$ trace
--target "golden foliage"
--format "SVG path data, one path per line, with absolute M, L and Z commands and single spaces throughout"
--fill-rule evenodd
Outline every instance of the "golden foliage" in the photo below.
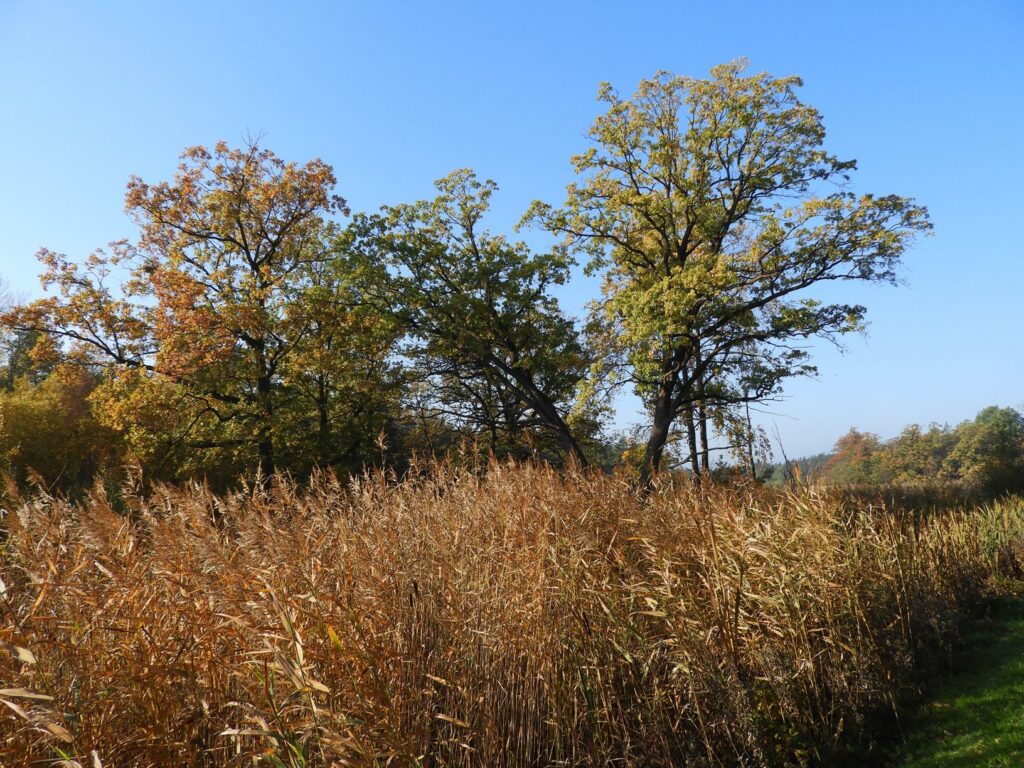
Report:
M 58 365 L 40 384 L 33 384 L 23 378 L 10 392 L 0 391 L 0 470 L 10 474 L 21 483 L 30 475 L 45 485 L 70 488 L 88 485 L 97 474 L 116 467 L 120 460 L 119 439 L 115 432 L 100 424 L 90 408 L 90 399 L 97 385 L 97 377 L 86 370 L 74 365 Z

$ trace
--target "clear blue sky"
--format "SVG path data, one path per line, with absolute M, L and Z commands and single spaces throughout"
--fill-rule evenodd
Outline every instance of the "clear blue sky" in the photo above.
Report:
M 825 450 L 852 425 L 890 437 L 909 422 L 961 421 L 989 403 L 1024 407 L 1022 199 L 1018 192 L 1024 173 L 1024 4 L 1020 2 L 583 2 L 290 2 L 0 2 L 0 276 L 28 296 L 38 292 L 33 254 L 42 245 L 78 257 L 133 230 L 121 207 L 125 182 L 133 172 L 150 181 L 169 177 L 184 146 L 262 133 L 265 145 L 287 159 L 323 158 L 335 166 L 342 193 L 356 210 L 430 195 L 432 180 L 457 167 L 470 166 L 501 184 L 492 228 L 510 227 L 534 197 L 560 203 L 571 175 L 567 157 L 584 146 L 583 134 L 597 111 L 596 84 L 607 79 L 625 93 L 659 69 L 701 76 L 714 64 L 746 55 L 754 70 L 804 77 L 803 98 L 824 113 L 831 151 L 860 161 L 855 190 L 912 195 L 931 208 L 936 235 L 917 244 L 906 260 L 904 288 L 847 286 L 843 298 L 870 307 L 868 337 L 850 339 L 846 356 L 820 349 L 820 379 L 792 383 L 774 418 L 791 456 Z M 597 287 L 581 277 L 563 293 L 564 304 L 576 314 Z M 620 422 L 636 418 L 626 400 Z

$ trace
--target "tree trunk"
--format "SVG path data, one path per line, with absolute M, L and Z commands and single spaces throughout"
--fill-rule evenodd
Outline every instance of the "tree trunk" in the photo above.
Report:
M 706 474 L 710 474 L 710 451 L 708 435 L 708 416 L 704 402 L 702 399 L 698 411 L 698 419 L 700 443 L 700 460 L 702 473 Z M 703 384 L 701 395 L 703 396 Z
M 552 416 L 550 423 L 555 432 L 560 445 L 573 462 L 574 460 L 580 470 L 588 468 L 589 463 L 582 448 L 561 416 L 551 404 Z
M 708 415 L 706 403 L 706 374 L 703 368 L 701 351 L 699 344 L 695 347 L 694 372 L 694 381 L 698 402 L 696 416 L 700 439 L 700 472 L 706 475 L 710 473 L 710 449 L 708 437 Z
M 318 444 L 319 462 L 322 468 L 330 465 L 330 424 L 328 394 L 329 390 L 325 376 L 320 375 L 317 382 L 317 404 L 316 402 L 318 421 Z
M 689 446 L 691 471 L 696 485 L 700 485 L 702 478 L 700 468 L 694 407 L 688 406 L 684 413 L 684 420 L 687 432 L 688 446 Z
M 757 476 L 754 449 L 754 435 L 750 413 L 749 399 L 745 404 L 746 410 L 747 443 L 749 466 L 752 480 L 757 480 Z
M 528 397 L 528 404 L 554 433 L 561 447 L 571 459 L 577 463 L 578 467 L 584 469 L 588 467 L 589 463 L 580 445 L 565 422 L 555 405 L 547 395 L 534 383 L 532 375 L 524 369 L 513 369 L 512 373 L 520 387 Z
M 264 372 L 257 380 L 257 401 L 259 410 L 260 424 L 258 438 L 259 470 L 264 484 L 268 483 L 276 471 L 272 428 L 273 420 L 272 383 L 270 374 L 264 368 Z
M 259 466 L 259 472 L 264 483 L 269 482 L 269 480 L 274 474 L 276 470 L 274 455 L 273 439 L 269 430 L 265 428 L 261 428 L 258 444 Z
M 640 471 L 639 482 L 640 491 L 647 493 L 652 489 L 654 476 L 660 469 L 665 446 L 667 442 L 673 418 L 673 398 L 675 383 L 673 379 L 665 377 L 659 385 L 655 400 L 652 427 L 646 447 L 644 461 Z

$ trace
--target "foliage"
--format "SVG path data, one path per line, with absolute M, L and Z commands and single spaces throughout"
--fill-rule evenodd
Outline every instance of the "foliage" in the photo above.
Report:
M 801 481 L 820 478 L 822 468 L 834 455 L 830 453 L 824 453 L 810 456 L 772 464 L 763 463 L 757 466 L 757 476 L 770 485 L 784 485 L 795 480 Z
M 960 487 L 974 495 L 990 495 L 1024 489 L 1024 416 L 1013 409 L 991 406 L 982 410 L 975 419 L 966 421 L 954 428 L 931 425 L 926 431 L 917 425 L 908 426 L 897 438 L 884 442 L 876 436 L 853 429 L 836 443 L 835 451 L 821 471 L 821 480 L 840 485 L 892 483 L 903 486 L 944 482 Z
M 97 422 L 90 407 L 90 399 L 99 380 L 94 373 L 76 366 L 61 365 L 38 384 L 25 377 L 19 378 L 9 392 L 0 391 L 0 469 L 23 485 L 30 477 L 49 488 L 76 489 L 90 484 L 97 473 L 108 472 L 116 475 L 120 473 L 121 456 L 118 435 Z
M 0 387 L 11 392 L 22 378 L 33 384 L 38 383 L 48 376 L 53 369 L 55 361 L 37 358 L 36 352 L 43 340 L 39 332 L 22 330 L 4 333 L 4 329 L 0 328 Z
M 961 424 L 955 431 L 955 443 L 943 463 L 943 475 L 982 491 L 1015 490 L 1024 487 L 1024 415 L 1010 408 L 1000 408 L 993 406 L 981 411 L 973 421 Z
M 365 293 L 368 265 L 331 246 L 330 260 L 307 267 L 309 284 L 290 310 L 307 331 L 305 340 L 282 364 L 281 388 L 293 396 L 280 411 L 278 432 L 282 464 L 305 478 L 313 466 L 332 467 L 340 471 L 359 473 L 366 465 L 375 463 L 372 458 L 380 434 L 391 425 L 402 394 L 401 371 L 392 358 L 402 330 L 392 313 L 378 310 Z
M 149 184 L 132 177 L 125 204 L 142 230 L 138 243 L 116 242 L 111 253 L 95 252 L 80 265 L 45 249 L 38 254 L 46 269 L 41 281 L 56 294 L 7 313 L 7 324 L 24 332 L 46 334 L 53 352 L 79 364 L 103 368 L 107 372 L 97 397 L 106 423 L 127 436 L 130 448 L 160 474 L 214 474 L 228 478 L 257 463 L 266 476 L 281 465 L 278 458 L 284 427 L 326 419 L 328 433 L 340 422 L 339 431 L 374 428 L 388 398 L 383 379 L 388 335 L 359 312 L 350 311 L 351 297 L 344 275 L 333 272 L 330 244 L 333 228 L 325 216 L 346 211 L 344 201 L 332 192 L 336 180 L 330 167 L 317 159 L 302 165 L 283 161 L 257 145 L 232 150 L 221 142 L 211 151 L 199 146 L 186 150 L 174 181 Z M 339 443 L 359 440 L 313 430 L 318 444 L 292 468 L 309 467 L 312 460 L 333 460 Z M 310 386 L 318 384 L 320 400 L 310 395 Z M 297 371 L 299 357 L 310 365 Z
M 830 480 L 838 484 L 852 484 L 878 482 L 877 454 L 880 444 L 879 436 L 869 433 L 863 433 L 851 427 L 851 431 L 837 441 L 834 454 L 827 466 L 827 475 Z
M 991 511 L 934 514 L 915 521 L 820 493 L 684 486 L 655 493 L 643 505 L 623 477 L 557 471 L 545 466 L 492 464 L 485 474 L 420 466 L 417 479 L 396 485 L 380 475 L 345 486 L 322 474 L 303 493 L 284 481 L 218 498 L 202 487 L 158 487 L 148 499 L 125 492 L 126 516 L 115 513 L 101 491 L 79 507 L 47 495 L 32 496 L 4 512 L 2 579 L 0 761 L 22 764 L 65 756 L 88 765 L 91 751 L 106 765 L 682 765 L 782 766 L 824 761 L 843 743 L 871 738 L 876 716 L 891 720 L 892 706 L 947 658 L 960 616 L 975 604 L 992 577 L 1007 572 L 1024 539 L 1024 505 L 1018 500 Z
M 842 189 L 855 163 L 838 159 L 822 149 L 825 133 L 820 113 L 797 98 L 798 77 L 745 76 L 743 61 L 715 67 L 706 81 L 663 73 L 642 82 L 632 99 L 623 99 L 606 83 L 599 93 L 607 108 L 590 129 L 591 149 L 572 158 L 579 182 L 569 186 L 567 202 L 561 211 L 536 202 L 528 218 L 565 237 L 564 246 L 588 253 L 591 270 L 604 272 L 603 299 L 594 306 L 604 359 L 599 375 L 614 375 L 633 383 L 653 414 L 646 459 L 647 473 L 657 470 L 673 424 L 680 417 L 689 422 L 691 459 L 698 470 L 693 410 L 761 400 L 774 395 L 785 378 L 814 371 L 800 342 L 812 336 L 833 337 L 862 328 L 865 308 L 854 304 L 825 304 L 808 291 L 830 281 L 894 281 L 896 265 L 913 235 L 929 228 L 926 210 L 904 197 L 856 195 Z
M 512 242 L 481 227 L 497 184 L 491 181 L 480 182 L 471 170 L 458 170 L 435 183 L 439 194 L 435 199 L 383 208 L 379 214 L 357 216 L 343 237 L 341 250 L 357 254 L 358 261 L 382 265 L 383 273 L 367 292 L 375 293 L 381 312 L 391 312 L 410 340 L 403 350 L 419 406 L 431 416 L 445 419 L 471 436 L 484 438 L 492 451 L 505 452 L 528 441 L 541 448 L 544 440 L 585 462 L 583 451 L 566 420 L 587 360 L 572 320 L 563 314 L 550 290 L 567 279 L 569 263 L 561 252 L 534 254 L 523 242 Z

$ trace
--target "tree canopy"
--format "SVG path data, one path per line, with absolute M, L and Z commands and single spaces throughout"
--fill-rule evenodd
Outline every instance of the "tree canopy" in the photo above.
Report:
M 745 74 L 745 61 L 714 67 L 708 80 L 664 74 L 642 82 L 633 97 L 626 100 L 605 83 L 598 97 L 608 106 L 589 131 L 591 147 L 571 160 L 579 180 L 570 186 L 562 209 L 535 202 L 528 219 L 564 237 L 564 246 L 590 256 L 589 269 L 604 274 L 603 293 L 594 313 L 606 356 L 601 374 L 632 383 L 652 412 L 644 469 L 646 478 L 657 470 L 672 427 L 682 415 L 689 431 L 692 460 L 697 471 L 694 410 L 760 400 L 775 394 L 784 378 L 814 372 L 800 343 L 813 335 L 829 338 L 861 328 L 866 308 L 856 304 L 826 304 L 810 290 L 830 281 L 894 281 L 898 261 L 914 234 L 929 229 L 927 211 L 905 197 L 856 195 L 844 188 L 856 163 L 832 156 L 824 150 L 825 131 L 820 113 L 797 98 L 800 78 Z
M 749 407 L 779 397 L 787 378 L 815 373 L 808 340 L 831 340 L 863 328 L 867 309 L 853 297 L 836 301 L 828 283 L 896 282 L 901 257 L 914 238 L 931 227 L 926 209 L 906 197 L 852 192 L 854 162 L 829 153 L 821 113 L 799 99 L 800 78 L 748 73 L 744 60 L 715 67 L 706 79 L 658 73 L 627 98 L 605 83 L 598 94 L 604 108 L 589 130 L 590 146 L 571 159 L 576 177 L 560 207 L 535 201 L 521 220 L 556 235 L 552 247 L 537 248 L 486 227 L 496 183 L 462 168 L 437 181 L 434 197 L 350 215 L 331 167 L 322 161 L 288 162 L 258 144 L 187 148 L 173 180 L 151 183 L 132 177 L 125 204 L 140 233 L 80 260 L 42 249 L 44 298 L 5 310 L 0 344 L 10 417 L 19 422 L 31 402 L 57 402 L 49 387 L 69 386 L 89 402 L 88 414 L 54 408 L 76 424 L 87 417 L 157 477 L 236 477 L 244 471 L 308 473 L 317 466 L 353 472 L 378 461 L 403 466 L 415 452 L 442 453 L 467 440 L 496 455 L 585 464 L 622 461 L 638 468 L 645 489 L 670 455 L 686 461 L 696 481 L 709 471 L 716 450 L 755 475 L 771 453 L 766 435 L 756 427 Z M 923 455 L 912 473 L 971 474 L 951 467 L 989 465 L 995 474 L 1010 472 L 1016 458 L 994 463 L 977 458 L 1017 428 L 997 412 L 939 464 Z M 585 324 L 566 314 L 556 300 L 580 256 L 603 283 Z M 647 431 L 640 439 L 604 434 L 611 395 L 631 385 L 648 410 Z M 851 435 L 848 451 L 876 452 L 870 436 Z M 858 459 L 850 472 L 867 472 Z
M 833 454 L 819 471 L 819 479 L 837 485 L 883 484 L 924 485 L 946 482 L 977 494 L 988 495 L 1024 489 L 1024 415 L 1012 408 L 989 406 L 978 413 L 974 419 L 965 421 L 954 427 L 931 424 L 926 430 L 917 424 L 908 426 L 895 438 L 884 442 L 876 435 L 853 429 L 837 441 Z
M 254 145 L 233 150 L 221 142 L 211 151 L 199 146 L 186 150 L 174 181 L 149 184 L 134 176 L 127 185 L 126 208 L 141 229 L 137 242 L 117 241 L 109 254 L 98 250 L 79 265 L 67 257 L 44 249 L 38 256 L 46 268 L 41 281 L 56 294 L 9 312 L 6 322 L 24 332 L 41 333 L 50 343 L 67 342 L 61 353 L 67 360 L 107 371 L 97 394 L 106 422 L 127 434 L 135 450 L 147 457 L 178 455 L 185 464 L 199 454 L 209 464 L 241 470 L 255 452 L 260 470 L 268 477 L 276 470 L 279 422 L 295 404 L 297 394 L 290 382 L 290 363 L 300 355 L 315 355 L 315 346 L 328 343 L 321 322 L 333 314 L 336 332 L 345 327 L 333 294 L 326 302 L 320 289 L 330 262 L 331 215 L 347 212 L 343 199 L 333 193 L 336 180 L 330 167 L 318 159 L 298 166 Z M 357 332 L 344 339 L 358 345 L 367 341 Z M 348 346 L 333 351 L 339 358 L 351 358 Z
M 568 279 L 568 262 L 562 252 L 534 253 L 523 242 L 513 242 L 482 227 L 496 183 L 478 180 L 473 172 L 463 168 L 436 182 L 438 194 L 434 199 L 387 207 L 378 214 L 357 216 L 343 237 L 343 248 L 357 254 L 360 261 L 380 265 L 384 269 L 372 290 L 382 311 L 390 308 L 409 338 L 403 350 L 413 380 L 431 413 L 488 438 L 492 448 L 542 430 L 565 455 L 585 464 L 585 455 L 566 420 L 587 363 L 584 347 L 572 320 L 563 314 L 550 290 Z

